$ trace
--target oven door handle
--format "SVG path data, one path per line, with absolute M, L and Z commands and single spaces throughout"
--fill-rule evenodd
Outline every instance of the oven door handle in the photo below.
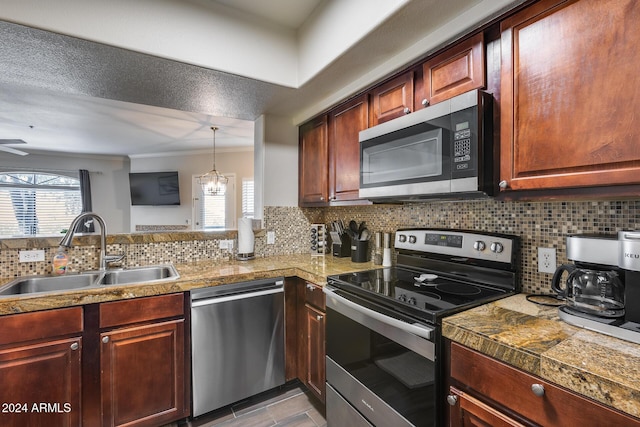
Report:
M 323 291 L 328 297 L 332 298 L 354 310 L 357 311 L 366 316 L 377 320 L 381 322 L 400 329 L 406 332 L 413 334 L 431 341 L 435 329 L 427 326 L 416 323 L 412 324 L 382 314 L 353 302 L 335 293 L 332 288 L 324 285 Z

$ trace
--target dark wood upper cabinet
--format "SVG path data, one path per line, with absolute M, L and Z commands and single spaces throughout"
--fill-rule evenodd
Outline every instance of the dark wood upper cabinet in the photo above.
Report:
M 424 94 L 422 100 L 422 106 L 434 104 L 471 90 L 485 87 L 485 54 L 483 33 L 479 33 L 461 42 L 423 63 Z
M 299 132 L 299 206 L 322 206 L 328 204 L 328 132 L 327 115 L 322 116 L 307 123 L 301 126 Z
M 374 126 L 412 112 L 412 108 L 414 104 L 414 72 L 410 71 L 396 77 L 391 80 L 376 87 L 371 90 L 371 111 L 369 125 Z
M 329 196 L 331 201 L 358 200 L 360 163 L 359 132 L 368 127 L 369 113 L 368 98 L 366 94 L 358 97 L 336 108 L 330 112 L 329 121 Z
M 633 0 L 604 1 L 600 0 L 561 1 L 557 0 L 542 0 L 501 22 L 502 69 L 501 74 L 501 187 L 505 190 L 563 189 L 632 184 L 640 184 L 640 129 L 637 118 L 640 104 L 637 88 L 640 84 L 640 49 L 640 33 L 637 26 L 640 21 L 640 3 Z

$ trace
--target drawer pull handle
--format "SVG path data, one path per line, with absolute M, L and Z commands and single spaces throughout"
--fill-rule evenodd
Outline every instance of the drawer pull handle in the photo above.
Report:
M 109 338 L 108 336 L 104 336 L 102 339 L 102 342 L 106 344 L 107 343 L 109 342 Z
M 321 315 L 317 315 L 316 317 L 317 321 L 321 321 L 323 318 L 323 316 Z
M 531 387 L 532 392 L 537 396 L 540 397 L 544 396 L 545 392 L 544 386 L 541 384 L 533 384 Z
M 306 288 L 311 291 L 313 291 L 315 288 L 315 286 L 309 283 L 307 283 Z
M 70 348 L 75 351 L 76 350 L 79 348 L 79 344 L 76 342 L 75 342 L 71 344 Z
M 456 406 L 457 402 L 458 399 L 456 395 L 453 395 L 451 394 L 447 396 L 447 401 L 450 406 Z

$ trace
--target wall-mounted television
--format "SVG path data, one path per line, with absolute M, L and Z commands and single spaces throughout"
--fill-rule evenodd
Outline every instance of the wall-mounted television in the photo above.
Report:
M 177 170 L 172 172 L 157 172 L 129 173 L 129 177 L 131 201 L 131 205 L 136 206 L 144 205 L 149 206 L 174 205 L 180 205 L 179 183 Z

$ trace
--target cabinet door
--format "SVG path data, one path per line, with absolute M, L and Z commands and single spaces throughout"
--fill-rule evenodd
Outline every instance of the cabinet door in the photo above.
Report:
M 368 113 L 369 108 L 367 95 L 365 94 L 333 110 L 330 115 L 329 124 L 329 147 L 330 161 L 329 178 L 330 200 L 358 200 L 360 163 L 360 155 L 359 132 L 367 128 L 369 120 Z
M 482 32 L 460 43 L 440 54 L 430 59 L 423 64 L 424 87 L 424 98 L 421 103 L 426 106 L 437 103 L 468 91 L 484 87 L 485 83 L 484 38 Z
M 375 88 L 371 92 L 371 109 L 370 126 L 374 126 L 404 115 L 410 113 L 414 102 L 414 79 L 413 70 L 397 77 Z
M 450 406 L 450 427 L 507 427 L 522 426 L 524 425 L 514 420 L 491 406 L 487 405 L 471 396 L 456 389 L 452 386 L 448 398 L 451 404 L 451 399 L 455 400 L 455 404 Z
M 636 30 L 640 17 L 640 2 L 633 0 L 587 0 L 573 1 L 543 0 L 505 20 L 501 25 L 502 66 L 501 103 L 501 174 L 502 185 L 514 190 L 583 187 L 640 183 L 640 128 L 637 124 L 637 113 L 640 109 L 640 97 L 636 95 L 640 80 L 638 69 L 640 65 L 640 31 Z
M 0 393 L 0 424 L 8 426 L 81 426 L 81 337 L 48 341 L 0 350 L 0 376 L 1 380 Z
M 101 382 L 103 425 L 114 426 L 158 426 L 181 418 L 187 415 L 184 400 L 184 320 L 175 320 L 135 327 L 119 329 L 101 334 Z
M 322 206 L 328 204 L 328 138 L 327 119 L 325 115 L 300 127 L 299 157 L 299 206 Z
M 307 350 L 307 365 L 308 369 L 307 373 L 306 382 L 309 389 L 323 402 L 325 401 L 325 326 L 325 313 L 311 306 L 306 305 Z

